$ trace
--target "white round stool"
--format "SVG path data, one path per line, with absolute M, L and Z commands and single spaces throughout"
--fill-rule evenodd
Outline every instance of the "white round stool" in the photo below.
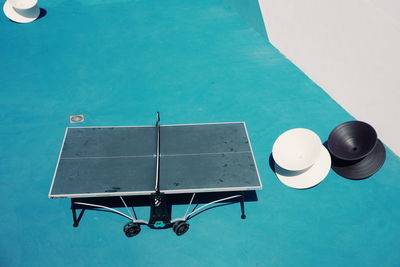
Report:
M 4 3 L 3 10 L 4 12 L 7 17 L 11 20 L 15 22 L 22 23 L 28 23 L 33 21 L 39 17 L 40 13 L 40 9 L 37 4 L 37 0 L 8 0 Z
M 275 172 L 279 180 L 288 187 L 299 189 L 304 189 L 313 187 L 319 184 L 328 175 L 331 165 L 331 160 L 329 152 L 322 144 L 318 135 L 309 129 L 301 128 L 296 128 L 287 131 L 281 134 L 274 143 L 272 150 L 272 155 L 275 162 Z

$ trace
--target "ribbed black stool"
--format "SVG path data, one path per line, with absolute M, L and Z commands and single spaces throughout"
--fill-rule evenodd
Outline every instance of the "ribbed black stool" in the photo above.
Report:
M 337 126 L 330 134 L 328 138 L 328 149 L 331 155 L 332 161 L 332 168 L 335 172 L 343 177 L 357 180 L 364 179 L 371 176 L 381 168 L 386 158 L 386 152 L 383 144 L 377 137 L 377 133 L 373 127 L 367 123 L 360 121 L 348 121 Z

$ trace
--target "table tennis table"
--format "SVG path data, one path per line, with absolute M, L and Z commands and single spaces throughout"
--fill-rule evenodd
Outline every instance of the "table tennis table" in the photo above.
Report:
M 75 228 L 77 227 L 85 209 L 97 209 L 115 212 L 131 220 L 124 227 L 125 234 L 129 237 L 137 235 L 140 231 L 140 225 L 146 225 L 154 229 L 172 228 L 177 235 L 183 235 L 189 228 L 189 219 L 212 204 L 241 198 L 241 204 L 244 205 L 244 193 L 262 189 L 262 184 L 252 150 L 245 122 L 172 125 L 160 125 L 159 113 L 155 126 L 78 127 L 67 127 L 49 193 L 49 198 L 70 198 Z M 137 219 L 128 207 L 140 201 L 138 197 L 145 197 L 150 208 L 150 217 L 148 221 Z M 171 219 L 170 204 L 179 197 L 189 200 L 188 195 L 192 196 L 185 214 L 182 218 Z M 208 203 L 190 212 L 189 209 L 195 199 L 200 199 L 207 195 L 217 199 L 209 199 Z M 117 206 L 126 208 L 128 214 L 113 208 Z M 243 205 L 241 218 L 245 218 Z M 82 210 L 78 217 L 76 213 L 77 209 Z M 119 201 L 120 206 L 114 204 Z

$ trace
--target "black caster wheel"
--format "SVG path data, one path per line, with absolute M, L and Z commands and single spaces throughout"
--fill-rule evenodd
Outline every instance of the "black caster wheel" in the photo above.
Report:
M 131 237 L 135 236 L 140 233 L 141 229 L 139 223 L 129 222 L 124 225 L 124 232 L 127 237 Z
M 246 215 L 241 215 L 241 219 L 244 219 L 242 220 L 246 219 Z
M 188 224 L 184 221 L 178 221 L 173 224 L 173 230 L 177 236 L 180 236 L 186 233 L 189 229 L 189 224 Z

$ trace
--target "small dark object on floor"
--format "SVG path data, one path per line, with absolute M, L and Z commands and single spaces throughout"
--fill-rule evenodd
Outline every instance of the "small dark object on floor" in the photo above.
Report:
M 82 114 L 78 115 L 71 115 L 70 118 L 70 123 L 77 123 L 84 122 L 84 115 Z

